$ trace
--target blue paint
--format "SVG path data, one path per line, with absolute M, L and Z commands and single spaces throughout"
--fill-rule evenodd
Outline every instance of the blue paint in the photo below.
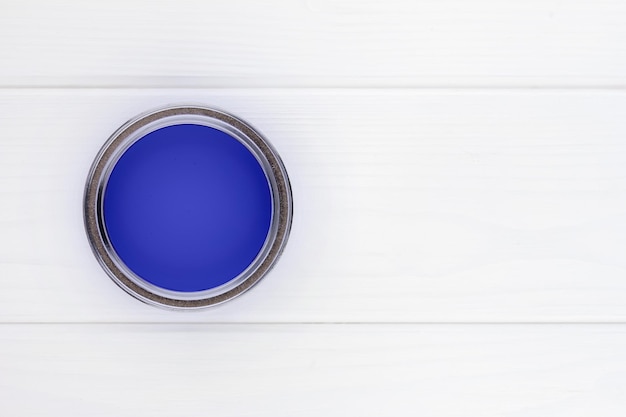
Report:
M 246 269 L 259 253 L 269 232 L 272 209 L 270 187 L 262 167 L 250 151 L 236 139 L 219 130 L 201 125 L 181 124 L 162 128 L 146 135 L 133 144 L 121 157 L 112 171 L 104 195 L 104 221 L 109 238 L 116 253 L 125 264 L 141 278 L 159 287 L 175 291 L 190 292 L 205 290 L 227 283 Z

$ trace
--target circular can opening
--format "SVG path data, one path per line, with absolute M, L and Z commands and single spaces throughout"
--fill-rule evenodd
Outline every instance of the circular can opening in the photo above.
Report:
M 201 308 L 229 300 L 248 290 L 270 270 L 282 252 L 290 231 L 293 208 L 291 191 L 287 173 L 277 153 L 261 135 L 241 119 L 219 110 L 196 106 L 176 106 L 162 109 L 141 115 L 129 121 L 110 137 L 98 154 L 88 175 L 84 203 L 84 218 L 88 238 L 95 255 L 107 274 L 123 289 L 140 300 L 153 305 L 181 309 Z

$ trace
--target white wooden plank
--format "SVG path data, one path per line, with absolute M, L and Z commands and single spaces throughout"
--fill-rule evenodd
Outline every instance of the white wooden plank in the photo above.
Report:
M 5 322 L 80 321 L 324 322 L 555 321 L 626 321 L 626 163 L 626 118 L 626 94 L 609 92 L 427 92 L 415 90 L 36 90 L 0 91 L 0 320 Z M 291 177 L 296 204 L 291 240 L 277 268 L 252 292 L 221 307 L 194 314 L 178 314 L 143 305 L 119 290 L 104 274 L 88 249 L 81 216 L 84 181 L 93 157 L 108 135 L 129 117 L 153 107 L 173 102 L 204 102 L 232 111 L 262 130 L 281 153 Z
M 178 86 L 238 87 L 255 86 L 498 86 L 626 86 L 626 50 L 622 47 L 626 34 L 626 3 L 620 0 L 581 0 L 564 2 L 557 0 L 419 0 L 378 0 L 234 1 L 177 0 L 173 1 L 112 0 L 102 2 L 17 0 L 5 0 L 0 7 L 0 85 L 59 86 Z
M 243 325 L 239 326 L 121 325 L 17 325 L 0 327 L 0 411 L 3 415 L 56 416 L 72 413 L 99 416 L 173 415 L 266 416 L 418 415 L 444 417 L 475 415 L 483 416 L 568 417 L 596 415 L 621 417 L 626 403 L 626 329 L 622 326 L 371 326 L 317 326 Z

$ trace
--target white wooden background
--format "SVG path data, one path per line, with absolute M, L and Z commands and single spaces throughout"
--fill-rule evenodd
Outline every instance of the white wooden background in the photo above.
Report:
M 82 1 L 0 0 L 0 416 L 173 416 L 347 416 L 623 416 L 626 411 L 626 5 L 622 0 L 469 0 L 152 1 Z M 295 215 L 291 239 L 278 266 L 253 291 L 225 305 L 200 312 L 174 313 L 143 305 L 119 290 L 104 274 L 90 252 L 83 230 L 81 200 L 86 173 L 99 147 L 118 126 L 137 113 L 171 103 L 200 103 L 219 107 L 247 119 L 273 142 L 287 165 L 294 191 Z

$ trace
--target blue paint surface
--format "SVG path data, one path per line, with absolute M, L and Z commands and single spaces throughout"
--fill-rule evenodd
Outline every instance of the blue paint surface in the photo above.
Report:
M 113 248 L 124 263 L 141 278 L 161 288 L 185 292 L 201 291 L 222 285 L 239 275 L 254 259 L 262 247 L 269 232 L 272 208 L 270 186 L 261 166 L 250 151 L 236 139 L 225 133 L 209 127 L 190 124 L 182 124 L 162 128 L 148 134 L 133 144 L 121 157 L 115 166 L 108 181 L 104 196 L 104 222 Z

